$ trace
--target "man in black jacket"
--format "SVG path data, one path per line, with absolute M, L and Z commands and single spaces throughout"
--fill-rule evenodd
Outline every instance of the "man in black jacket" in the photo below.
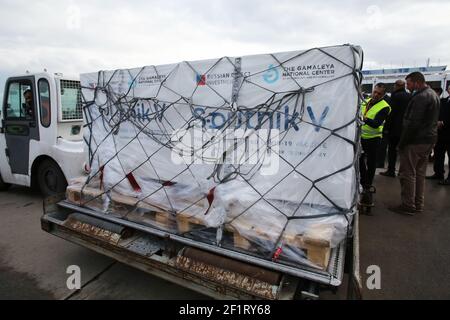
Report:
M 434 174 L 425 178 L 430 179 L 441 180 L 439 184 L 450 185 L 450 180 L 445 178 L 445 171 L 444 167 L 445 157 L 446 152 L 450 158 L 450 136 L 449 109 L 450 107 L 449 102 L 449 98 L 440 98 L 440 109 L 438 125 L 438 139 L 436 144 L 434 148 L 434 167 L 433 165 Z M 438 88 L 434 90 L 438 93 L 442 94 L 442 88 Z M 450 177 L 450 172 L 448 176 Z
M 396 177 L 395 169 L 397 157 L 397 146 L 400 139 L 402 125 L 403 115 L 411 97 L 411 95 L 405 90 L 405 81 L 401 80 L 397 80 L 394 85 L 394 91 L 392 92 L 390 101 L 391 111 L 386 121 L 383 132 L 383 136 L 388 142 L 388 167 L 387 171 L 379 173 L 382 175 L 392 177 Z
M 419 72 L 413 72 L 406 77 L 407 87 L 409 91 L 413 92 L 412 97 L 405 111 L 401 136 L 398 146 L 400 158 L 400 167 L 399 174 L 401 186 L 401 196 L 402 204 L 396 207 L 388 208 L 393 212 L 412 215 L 418 212 L 422 212 L 424 208 L 424 191 L 426 171 L 428 161 L 428 157 L 433 147 L 437 140 L 437 125 L 439 114 L 439 98 L 433 90 L 427 86 L 423 74 Z

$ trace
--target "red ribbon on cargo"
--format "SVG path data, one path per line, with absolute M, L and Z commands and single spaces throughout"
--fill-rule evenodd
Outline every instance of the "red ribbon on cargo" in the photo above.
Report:
M 132 187 L 134 191 L 139 192 L 141 192 L 142 191 L 139 185 L 133 175 L 132 172 L 131 172 L 126 175 L 126 176 Z
M 207 198 L 209 206 L 208 207 L 207 212 L 206 210 L 205 215 L 208 214 L 209 211 L 211 207 L 212 203 L 214 199 L 214 195 L 215 187 L 211 188 L 213 189 L 210 189 L 208 193 L 206 198 Z
M 280 247 L 282 246 L 278 247 L 274 254 L 272 259 L 274 262 L 277 261 L 282 252 L 282 247 Z
M 169 181 L 164 181 L 163 183 L 162 181 L 162 186 L 164 186 L 165 187 L 174 185 L 176 183 Z

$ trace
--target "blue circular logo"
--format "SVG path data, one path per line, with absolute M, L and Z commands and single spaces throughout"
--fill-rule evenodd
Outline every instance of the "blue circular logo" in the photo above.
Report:
M 268 70 L 263 74 L 263 78 L 266 83 L 272 84 L 279 80 L 279 73 L 278 69 L 271 64 L 270 66 L 269 64 Z

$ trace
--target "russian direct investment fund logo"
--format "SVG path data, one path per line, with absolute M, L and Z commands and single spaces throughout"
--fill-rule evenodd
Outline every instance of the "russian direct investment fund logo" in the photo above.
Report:
M 197 74 L 196 77 L 196 81 L 198 86 L 202 86 L 206 85 L 206 76 L 204 75 Z
M 266 71 L 266 72 L 263 73 L 263 78 L 266 83 L 271 84 L 272 84 L 278 81 L 279 79 L 279 71 L 275 66 L 271 64 Z

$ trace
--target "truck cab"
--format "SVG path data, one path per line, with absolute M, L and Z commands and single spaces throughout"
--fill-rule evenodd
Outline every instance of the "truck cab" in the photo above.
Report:
M 0 190 L 5 190 L 12 184 L 38 187 L 45 196 L 64 192 L 68 181 L 83 174 L 83 168 L 85 160 L 83 142 L 83 116 L 82 112 L 80 82 L 75 79 L 63 78 L 63 74 L 53 74 L 46 72 L 31 74 L 29 73 L 8 78 L 5 84 L 2 106 L 0 112 Z

